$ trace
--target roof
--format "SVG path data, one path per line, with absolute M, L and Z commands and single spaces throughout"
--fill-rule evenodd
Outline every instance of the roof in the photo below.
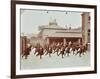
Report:
M 40 30 L 45 29 L 66 29 L 64 28 L 63 28 L 57 25 L 41 25 L 43 26 L 39 26 L 39 28 Z
M 47 25 L 43 25 L 39 26 L 39 30 L 49 29 L 53 29 L 65 32 L 81 32 L 82 30 L 82 28 L 81 27 L 75 28 L 70 28 L 70 29 L 62 27 L 63 26 L 59 26 L 57 22 L 56 21 L 56 20 L 49 22 L 49 24 Z
M 40 30 L 45 29 L 66 29 L 58 25 L 58 22 L 57 24 L 56 19 L 52 20 L 54 21 L 49 22 L 49 24 L 47 25 L 43 25 L 39 26 L 39 28 Z
M 78 38 L 82 37 L 82 33 L 54 33 L 50 35 L 47 36 L 50 37 L 80 37 Z

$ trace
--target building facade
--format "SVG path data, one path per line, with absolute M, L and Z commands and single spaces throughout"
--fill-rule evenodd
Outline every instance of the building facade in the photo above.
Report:
M 55 21 L 57 20 L 53 20 L 51 23 L 50 21 L 48 25 L 45 25 L 39 26 L 40 33 L 37 35 L 40 37 L 42 37 L 40 38 L 44 40 L 46 44 L 50 44 L 54 42 L 63 42 L 65 44 L 67 44 L 65 43 L 70 41 L 75 42 L 81 42 L 82 40 L 82 31 L 81 27 L 73 29 L 69 28 L 71 29 L 60 27 L 62 26 L 59 26 L 57 22 Z
M 26 37 L 28 36 L 21 36 L 20 39 L 20 50 L 21 54 L 24 53 L 24 52 L 28 46 L 29 43 L 30 45 L 30 40 Z
M 85 44 L 89 44 L 90 42 L 90 16 L 88 12 L 86 13 L 87 12 L 83 13 L 82 14 L 82 43 Z

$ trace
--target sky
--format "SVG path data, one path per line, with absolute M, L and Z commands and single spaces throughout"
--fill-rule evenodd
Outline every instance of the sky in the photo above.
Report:
M 30 33 L 37 34 L 39 32 L 38 27 L 39 26 L 44 25 L 48 25 L 49 22 L 54 20 L 55 19 L 57 20 L 55 21 L 59 24 L 58 25 L 64 28 L 67 26 L 67 27 L 78 28 L 76 27 L 81 27 L 81 13 L 79 12 L 73 12 L 59 11 L 54 11 L 56 10 L 52 11 L 48 10 L 49 11 L 45 10 L 41 10 L 29 9 L 20 9 L 20 13 L 21 23 L 21 33 Z

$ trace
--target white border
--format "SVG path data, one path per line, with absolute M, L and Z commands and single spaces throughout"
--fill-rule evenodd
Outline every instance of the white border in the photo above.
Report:
M 84 71 L 88 71 L 92 70 L 90 71 L 94 70 L 94 10 L 93 9 L 79 8 L 64 7 L 60 7 L 46 6 L 41 6 L 37 5 L 39 6 L 33 5 L 25 5 L 17 4 L 16 7 L 16 50 L 17 48 L 16 53 L 16 75 L 27 74 L 35 74 L 50 73 L 54 73 L 58 72 L 58 73 L 62 71 L 63 72 L 69 72 Z M 91 50 L 91 52 L 90 56 L 91 54 L 90 58 L 91 56 L 90 63 L 91 61 L 91 66 L 89 67 L 85 67 L 71 68 L 66 68 L 52 69 L 42 69 L 28 70 L 20 70 L 20 52 L 19 54 L 20 50 L 20 8 L 31 9 L 42 9 L 53 10 L 57 10 L 72 11 L 77 11 L 86 12 L 90 12 L 90 16 L 92 16 L 91 19 L 91 26 L 90 24 L 91 28 L 90 26 L 91 32 L 90 36 L 91 34 L 91 48 L 90 46 Z

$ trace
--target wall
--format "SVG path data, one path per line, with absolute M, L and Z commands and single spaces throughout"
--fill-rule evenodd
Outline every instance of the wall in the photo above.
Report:
M 10 50 L 10 30 L 11 32 L 10 27 L 10 22 L 11 24 L 10 20 L 11 22 L 10 17 L 11 17 L 10 14 L 11 16 L 10 11 L 10 0 L 0 0 L 0 79 L 9 79 L 10 73 L 10 57 L 11 59 Z M 100 43 L 99 39 L 100 41 L 100 35 L 99 37 L 100 31 L 99 32 L 100 26 L 99 28 L 100 24 L 100 21 L 99 23 L 100 19 L 100 1 L 98 0 L 35 0 L 37 1 L 41 1 L 52 2 L 65 3 L 69 3 L 84 4 L 88 4 L 92 5 L 90 4 L 96 5 L 94 4 L 98 5 L 98 14 L 97 12 L 98 16 L 97 15 L 98 19 L 97 17 L 98 21 L 98 28 L 97 26 L 98 30 L 97 28 L 98 36 L 98 42 L 97 44 L 98 48 L 97 52 L 98 50 L 98 72 L 97 74 L 93 74 L 79 75 L 67 76 L 55 77 L 51 77 L 47 78 L 49 77 L 37 78 L 33 78 L 36 79 L 100 79 L 100 60 L 99 62 L 100 58 L 100 51 L 99 46 L 100 48 Z

